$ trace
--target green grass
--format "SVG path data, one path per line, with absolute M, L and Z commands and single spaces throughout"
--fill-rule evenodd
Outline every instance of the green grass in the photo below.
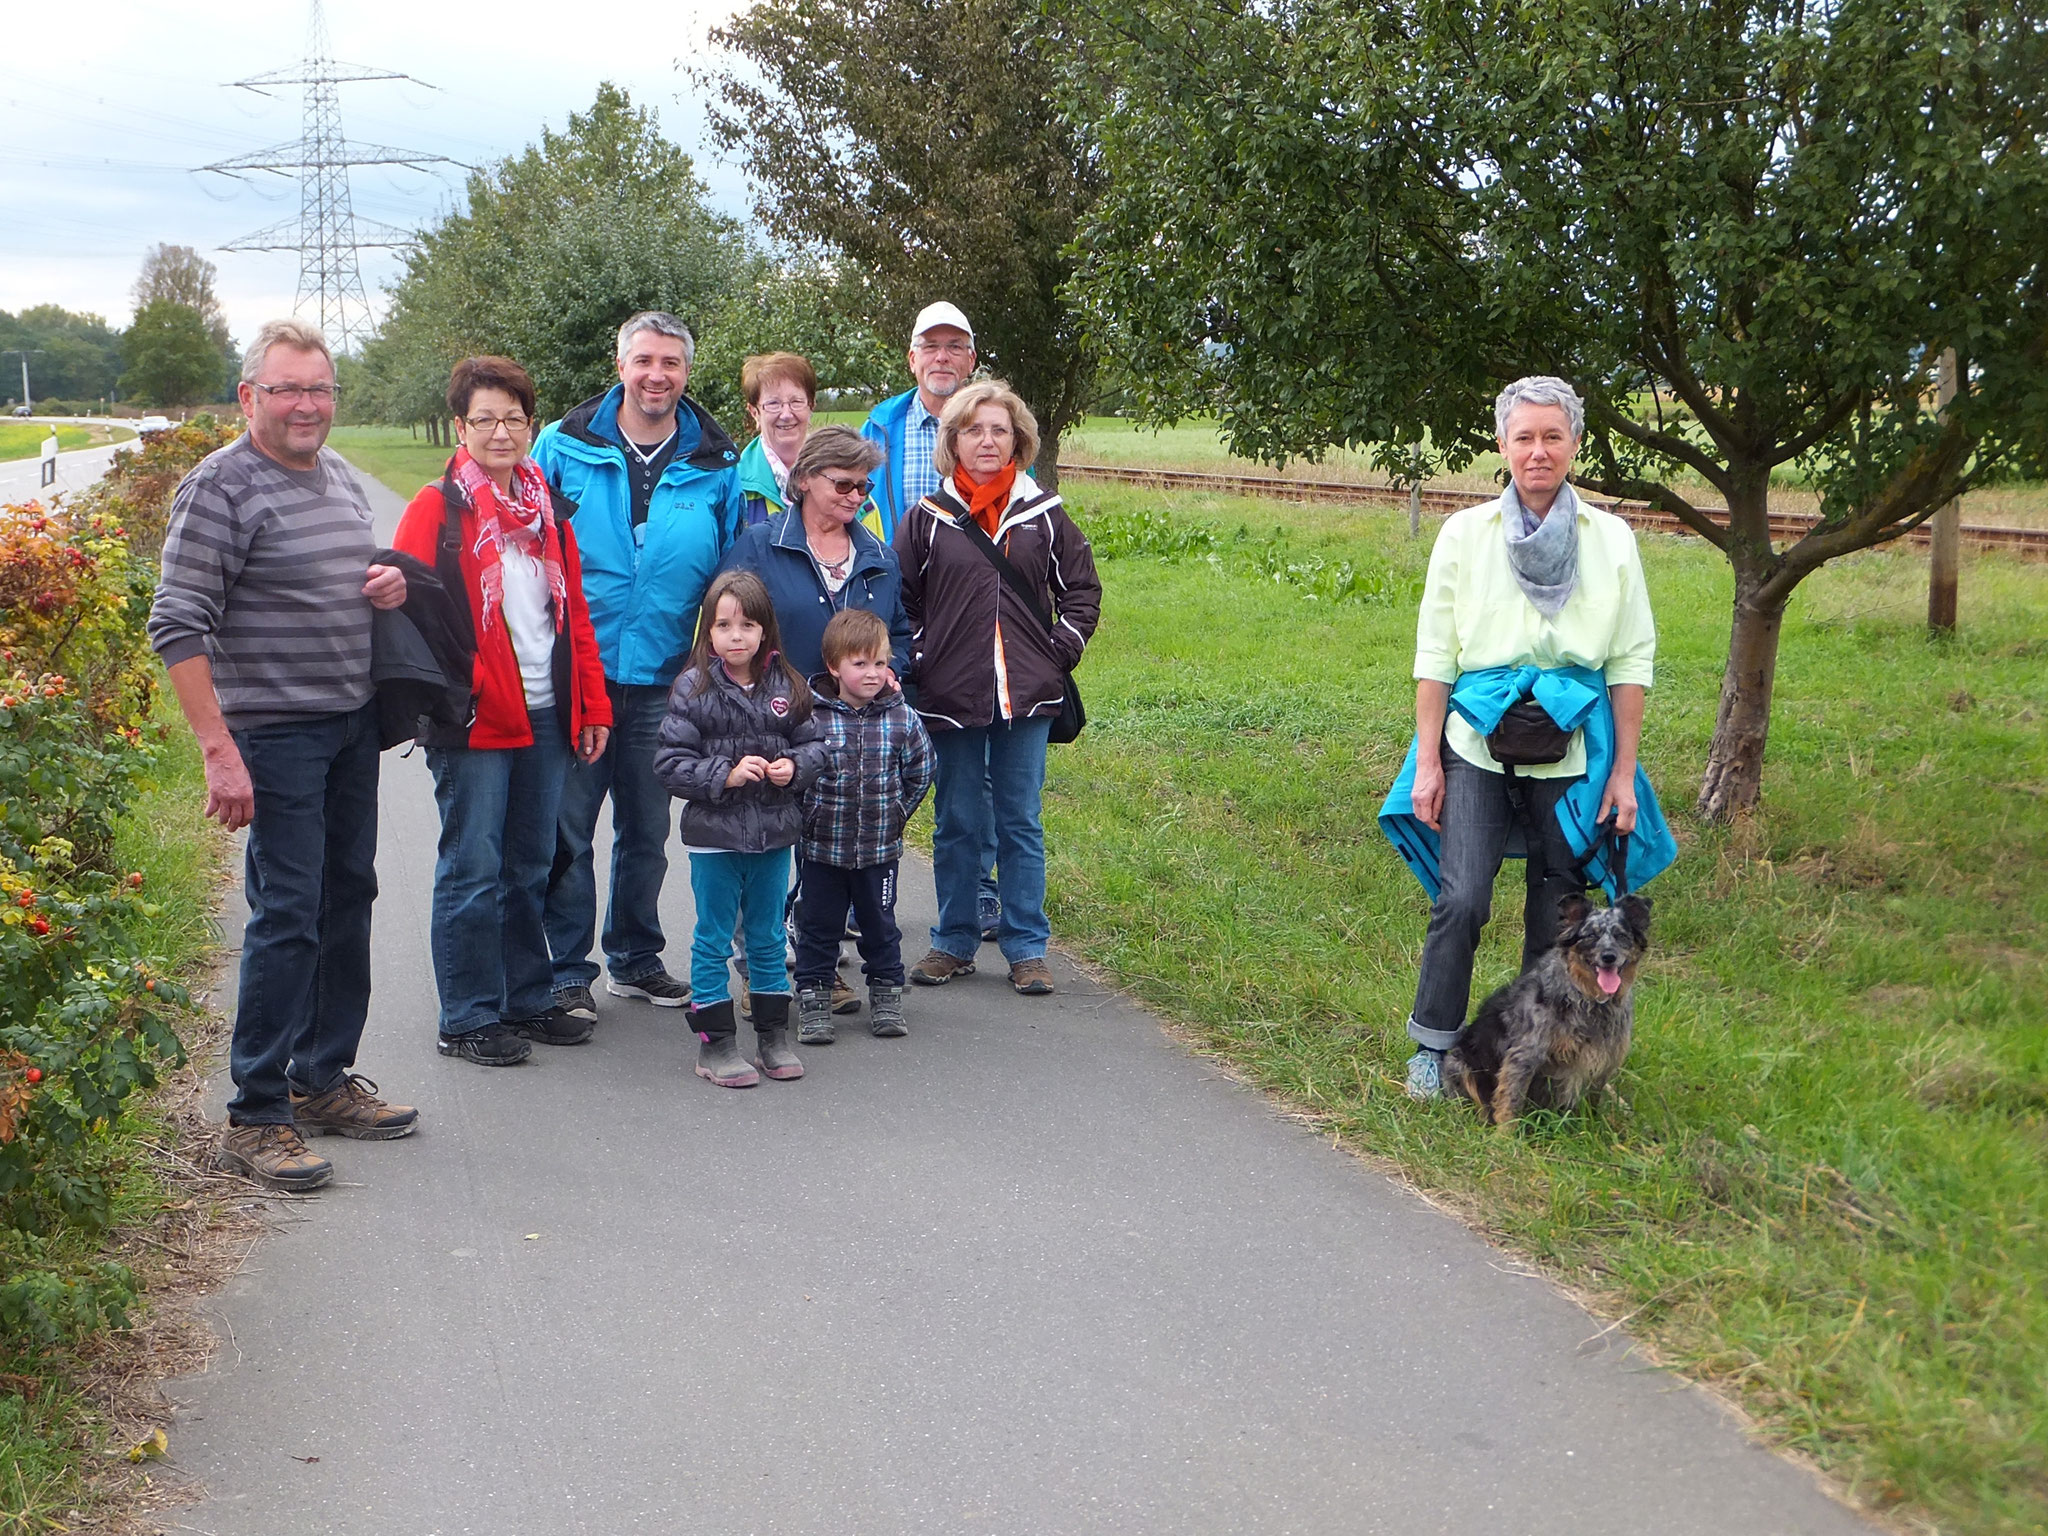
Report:
M 334 428 L 327 444 L 409 502 L 423 486 L 440 478 L 453 450 L 431 446 L 423 436 L 414 436 L 405 428 L 354 426 Z
M 1655 950 L 1640 992 L 1637 1047 L 1619 1085 L 1630 1105 L 1492 1134 L 1460 1106 L 1412 1107 L 1398 1087 L 1427 901 L 1374 822 L 1412 729 L 1414 592 L 1427 558 L 1400 516 L 1076 486 L 1069 497 L 1106 554 L 1104 621 L 1081 674 L 1092 722 L 1081 744 L 1054 750 L 1047 810 L 1054 931 L 1259 1082 L 1362 1151 L 1387 1160 L 1559 1277 L 1594 1294 L 1665 1359 L 1737 1396 L 1776 1441 L 1809 1452 L 1874 1506 L 1902 1506 L 1950 1530 L 2018 1533 L 2048 1524 L 2048 1016 L 2048 570 L 1986 557 L 1965 565 L 1962 635 L 1944 644 L 1925 637 L 1925 562 L 1885 553 L 1855 557 L 1807 582 L 1787 619 L 1762 814 L 1735 830 L 1699 826 L 1689 814 L 1716 707 L 1731 592 L 1726 563 L 1694 540 L 1642 538 L 1661 639 L 1645 757 L 1682 841 L 1681 862 L 1655 883 Z M 1508 866 L 1478 969 L 1474 998 L 1511 976 L 1518 950 L 1519 866 Z
M 0 421 L 0 461 L 38 457 L 51 429 L 45 424 L 29 421 Z M 87 446 L 106 439 L 90 428 L 72 425 L 61 425 L 55 428 L 61 452 Z
M 80 1357 L 69 1349 L 0 1355 L 0 1536 L 19 1536 L 75 1528 L 68 1511 L 81 1508 L 91 1515 L 123 1495 L 107 1474 L 108 1462 L 107 1427 L 74 1383 Z M 196 743 L 168 703 L 160 716 L 169 729 L 156 772 L 117 834 L 120 865 L 141 871 L 158 910 L 140 939 L 142 947 L 165 958 L 177 972 L 190 978 L 210 957 L 214 941 L 212 915 L 224 840 L 203 820 L 204 771 Z M 139 1147 L 141 1139 L 162 1140 L 165 1133 L 140 1103 L 106 1137 L 101 1156 L 119 1176 L 115 1229 L 147 1225 L 163 1207 L 168 1193 Z M 82 1269 L 102 1256 L 102 1243 L 74 1231 L 53 1235 L 47 1257 L 53 1267 Z

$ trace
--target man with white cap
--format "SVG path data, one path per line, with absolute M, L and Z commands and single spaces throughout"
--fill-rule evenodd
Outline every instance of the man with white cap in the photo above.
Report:
M 875 479 L 874 498 L 883 523 L 877 531 L 884 544 L 892 542 L 896 523 L 908 508 L 937 491 L 941 480 L 933 464 L 933 451 L 938 439 L 938 419 L 948 398 L 973 375 L 977 362 L 972 326 L 956 305 L 942 301 L 929 304 L 916 316 L 907 357 L 916 387 L 876 404 L 862 430 L 862 435 L 878 443 L 889 457 Z
M 914 321 L 907 358 L 916 387 L 875 405 L 861 434 L 880 445 L 888 458 L 875 477 L 873 498 L 883 526 L 875 530 L 886 545 L 893 541 L 897 520 L 923 497 L 936 494 L 942 481 L 932 460 L 939 434 L 939 417 L 948 399 L 973 376 L 977 363 L 972 327 L 966 315 L 954 304 L 942 300 L 925 306 Z M 977 914 L 985 941 L 992 938 L 1001 913 L 994 880 L 995 830 L 991 823 L 985 843 Z

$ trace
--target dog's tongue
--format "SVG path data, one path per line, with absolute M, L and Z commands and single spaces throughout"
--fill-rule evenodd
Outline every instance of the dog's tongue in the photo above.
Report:
M 1597 973 L 1598 984 L 1605 995 L 1612 996 L 1620 989 L 1622 979 L 1618 970 L 1602 968 Z

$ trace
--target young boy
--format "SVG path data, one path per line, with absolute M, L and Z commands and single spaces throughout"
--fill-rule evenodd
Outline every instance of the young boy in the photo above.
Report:
M 820 647 L 827 674 L 813 679 L 817 717 L 824 725 L 830 765 L 805 796 L 799 887 L 796 969 L 800 1045 L 825 1045 L 836 1039 L 831 1004 L 838 949 L 849 905 L 855 916 L 870 1002 L 869 1023 L 873 1036 L 891 1038 L 907 1035 L 901 1005 L 905 976 L 894 906 L 903 828 L 927 793 L 936 765 L 930 738 L 890 673 L 891 640 L 886 621 L 870 611 L 849 608 L 836 614 L 826 626 Z

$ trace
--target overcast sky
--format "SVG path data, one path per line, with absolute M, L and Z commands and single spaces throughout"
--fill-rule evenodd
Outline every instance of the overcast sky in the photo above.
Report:
M 296 254 L 221 252 L 219 245 L 297 214 L 297 183 L 271 174 L 235 181 L 193 168 L 300 138 L 303 125 L 299 88 L 283 86 L 266 98 L 226 83 L 292 65 L 304 58 L 311 10 L 307 0 L 202 11 L 160 0 L 105 0 L 76 11 L 62 5 L 7 5 L 9 69 L 0 78 L 0 310 L 51 302 L 126 326 L 133 310 L 130 293 L 144 250 L 158 242 L 192 245 L 219 267 L 218 289 L 234 335 L 243 340 L 266 318 L 290 312 L 299 274 Z M 742 176 L 714 160 L 678 63 L 702 59 L 707 29 L 739 7 L 731 0 L 686 0 L 629 18 L 608 7 L 419 4 L 417 0 L 329 0 L 326 16 L 334 59 L 407 73 L 426 83 L 376 82 L 340 86 L 343 131 L 349 140 L 435 153 L 473 165 L 516 152 L 590 103 L 601 80 L 612 80 L 659 113 L 664 131 L 691 153 L 717 207 L 742 216 L 748 207 Z M 463 170 L 441 165 L 435 174 L 372 166 L 351 173 L 356 214 L 409 229 L 430 220 L 459 196 Z M 363 251 L 363 274 L 374 308 L 398 267 L 389 251 Z

